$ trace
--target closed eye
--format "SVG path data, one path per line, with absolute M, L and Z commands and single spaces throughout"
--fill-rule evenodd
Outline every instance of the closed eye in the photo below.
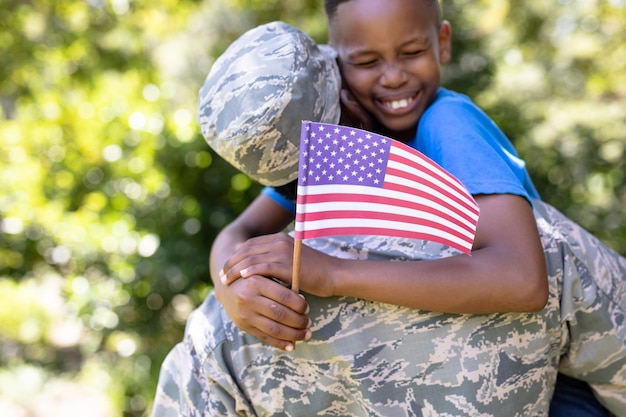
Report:
M 420 49 L 416 50 L 413 50 L 404 52 L 402 55 L 408 58 L 410 58 L 418 56 L 422 54 L 425 50 L 426 49 Z
M 356 61 L 351 64 L 354 65 L 354 66 L 362 68 L 369 68 L 374 66 L 378 63 L 378 59 L 370 59 L 368 60 Z

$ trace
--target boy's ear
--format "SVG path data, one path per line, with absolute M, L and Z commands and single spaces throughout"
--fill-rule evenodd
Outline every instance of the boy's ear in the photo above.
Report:
M 439 30 L 439 54 L 440 64 L 446 64 L 450 61 L 451 57 L 451 27 L 449 22 L 445 20 L 441 22 Z

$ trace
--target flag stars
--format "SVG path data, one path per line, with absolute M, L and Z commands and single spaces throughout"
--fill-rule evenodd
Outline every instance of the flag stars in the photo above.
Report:
M 309 185 L 313 184 L 317 185 L 339 183 L 376 186 L 383 183 L 383 179 L 386 163 L 386 155 L 389 150 L 389 141 L 382 141 L 380 136 L 373 134 L 368 134 L 356 129 L 339 126 L 319 125 L 312 122 L 310 132 L 301 139 L 303 163 L 302 171 L 309 173 L 306 181 Z

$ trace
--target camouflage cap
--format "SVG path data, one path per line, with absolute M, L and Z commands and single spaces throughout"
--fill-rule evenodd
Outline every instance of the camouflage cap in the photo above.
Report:
M 302 120 L 338 123 L 340 114 L 339 97 L 341 81 L 334 54 L 330 48 L 318 45 L 305 33 L 283 22 L 272 22 L 253 29 L 245 33 L 228 47 L 213 65 L 199 93 L 199 120 L 203 135 L 208 143 L 218 154 L 235 167 L 264 185 L 277 186 L 286 184 L 297 178 L 301 124 Z

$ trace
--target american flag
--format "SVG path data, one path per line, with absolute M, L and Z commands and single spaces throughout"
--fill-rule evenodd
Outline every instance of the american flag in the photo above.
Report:
M 302 125 L 295 231 L 296 240 L 334 235 L 379 235 L 405 237 L 439 242 L 469 254 L 473 244 L 479 213 L 478 205 L 460 181 L 421 153 L 400 142 L 369 132 L 345 126 L 304 121 Z

